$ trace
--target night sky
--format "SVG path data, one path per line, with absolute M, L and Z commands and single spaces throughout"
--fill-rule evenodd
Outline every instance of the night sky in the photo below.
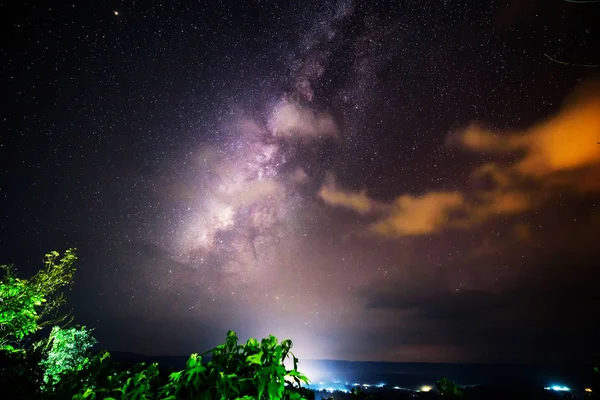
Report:
M 272 334 L 293 340 L 300 358 L 432 362 L 586 362 L 600 357 L 600 77 L 599 67 L 600 5 L 541 0 L 521 1 L 202 1 L 160 1 L 46 3 L 18 2 L 1 6 L 0 87 L 0 263 L 15 263 L 24 276 L 39 270 L 44 252 L 78 247 L 76 282 L 68 297 L 77 323 L 93 327 L 101 348 L 153 355 L 184 355 L 205 350 L 223 341 L 228 328 L 244 339 Z

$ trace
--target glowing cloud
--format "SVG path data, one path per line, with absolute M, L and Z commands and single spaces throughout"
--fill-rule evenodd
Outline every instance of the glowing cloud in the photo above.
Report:
M 463 207 L 465 201 L 461 193 L 455 192 L 432 192 L 420 197 L 415 197 L 408 195 L 404 195 L 397 198 L 393 204 L 391 213 L 383 219 L 371 225 L 370 230 L 373 232 L 386 237 L 400 237 L 404 236 L 430 234 L 438 231 L 446 225 L 451 220 L 450 213 Z
M 437 232 L 451 221 L 458 225 L 460 221 L 456 221 L 451 218 L 451 213 L 464 207 L 465 201 L 461 193 L 455 192 L 433 192 L 420 197 L 415 197 L 407 194 L 398 197 L 391 205 L 374 199 L 368 196 L 366 190 L 357 192 L 344 190 L 337 187 L 334 179 L 330 176 L 318 192 L 318 196 L 328 205 L 348 209 L 362 215 L 377 215 L 378 219 L 369 228 L 370 232 L 384 237 L 396 237 L 429 234 Z
M 269 130 L 274 136 L 286 138 L 297 137 L 317 137 L 326 136 L 337 137 L 338 133 L 337 125 L 331 116 L 327 114 L 317 114 L 311 110 L 303 107 L 296 103 L 286 100 L 282 100 L 274 109 L 269 120 L 267 125 Z
M 475 123 L 458 133 L 450 135 L 447 140 L 447 145 L 457 145 L 472 151 L 500 154 L 522 154 L 521 158 L 513 164 L 504 165 L 494 162 L 483 164 L 472 171 L 473 180 L 489 178 L 494 188 L 482 190 L 476 189 L 466 192 L 429 192 L 418 198 L 406 193 L 400 196 L 391 204 L 382 203 L 368 196 L 365 190 L 358 192 L 339 190 L 331 180 L 321 187 L 318 196 L 329 205 L 350 209 L 362 215 L 370 214 L 375 209 L 384 211 L 384 217 L 374 222 L 369 229 L 372 233 L 387 237 L 397 237 L 435 233 L 447 228 L 469 228 L 496 217 L 519 214 L 539 207 L 558 190 L 570 189 L 582 192 L 600 192 L 600 127 L 600 82 L 584 85 L 572 96 L 569 103 L 557 115 L 522 132 L 502 133 L 492 132 Z
M 535 204 L 528 193 L 516 191 L 492 190 L 494 191 L 484 191 L 477 194 L 477 201 L 470 202 L 465 204 L 465 211 L 468 217 L 469 223 L 478 223 L 486 221 L 491 217 L 506 215 L 518 214 L 531 208 Z
M 523 179 L 530 179 L 547 187 L 560 186 L 583 191 L 600 191 L 600 146 L 596 144 L 600 139 L 600 86 L 597 82 L 581 87 L 572 97 L 570 103 L 561 110 L 557 115 L 522 132 L 505 134 L 499 134 L 488 131 L 477 125 L 473 125 L 456 135 L 450 135 L 448 144 L 457 144 L 469 150 L 503 154 L 519 151 L 525 154 L 517 163 L 502 168 L 494 163 L 484 164 L 476 173 L 480 175 L 487 173 L 493 174 L 494 178 L 506 186 L 514 185 Z
M 332 178 L 329 178 L 325 184 L 320 189 L 317 196 L 322 199 L 327 204 L 333 206 L 345 208 L 356 212 L 359 214 L 364 215 L 373 211 L 375 201 L 368 196 L 365 190 L 358 192 L 346 191 L 337 188 L 335 182 Z

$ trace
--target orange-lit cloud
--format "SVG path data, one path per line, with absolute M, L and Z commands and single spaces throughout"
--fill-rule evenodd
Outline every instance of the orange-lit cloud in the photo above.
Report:
M 333 206 L 345 208 L 356 212 L 359 214 L 364 215 L 369 213 L 375 209 L 375 201 L 368 196 L 365 190 L 358 192 L 349 191 L 338 189 L 333 179 L 331 177 L 321 188 L 318 193 L 318 196 L 327 204 Z
M 520 242 L 527 243 L 531 242 L 532 238 L 532 233 L 530 225 L 525 223 L 517 223 L 513 228 L 513 237 L 520 241 Z
M 397 237 L 430 234 L 438 231 L 452 221 L 457 223 L 449 214 L 464 207 L 465 201 L 461 193 L 457 192 L 435 192 L 420 196 L 402 195 L 395 199 L 391 204 L 382 202 L 368 196 L 366 190 L 358 191 L 351 191 L 338 188 L 333 178 L 331 176 L 318 192 L 318 196 L 328 205 L 348 209 L 362 215 L 371 215 L 376 220 L 370 226 L 369 231 L 377 235 L 388 237 Z
M 493 217 L 517 214 L 525 211 L 531 208 L 536 203 L 528 193 L 515 190 L 493 190 L 491 191 L 483 191 L 477 194 L 475 200 L 465 204 L 465 210 L 469 223 L 474 224 L 483 222 Z
M 334 181 L 330 180 L 319 189 L 318 195 L 326 204 L 351 210 L 361 215 L 372 215 L 375 221 L 369 227 L 370 232 L 377 235 L 390 238 L 424 235 L 436 233 L 448 228 L 465 229 L 497 216 L 515 214 L 530 208 L 533 202 L 526 194 L 515 191 L 496 190 L 477 194 L 477 197 L 467 199 L 464 194 L 454 191 L 429 192 L 421 196 L 414 196 L 406 194 L 397 197 L 391 204 L 379 201 L 367 195 L 366 190 L 358 191 L 351 191 L 338 188 Z
M 327 204 L 352 210 L 362 215 L 373 215 L 375 220 L 368 230 L 372 233 L 386 237 L 399 237 L 432 234 L 447 228 L 467 229 L 493 218 L 520 214 L 539 207 L 558 190 L 570 189 L 582 192 L 600 192 L 600 143 L 600 97 L 600 81 L 580 88 L 570 99 L 569 103 L 556 115 L 521 132 L 502 133 L 486 130 L 476 122 L 460 132 L 449 136 L 447 144 L 460 146 L 471 151 L 503 155 L 508 154 L 522 156 L 518 161 L 504 165 L 494 162 L 483 164 L 472 171 L 472 179 L 490 178 L 493 188 L 484 190 L 476 189 L 464 192 L 433 191 L 418 197 L 407 194 L 400 195 L 391 204 L 381 202 L 368 196 L 366 190 L 355 192 L 339 189 L 331 179 L 323 185 L 318 195 Z M 521 227 L 513 233 L 520 239 L 529 240 L 531 235 L 528 228 Z
M 571 98 L 569 103 L 555 116 L 522 132 L 505 134 L 494 133 L 475 124 L 458 134 L 450 136 L 448 144 L 457 143 L 468 150 L 504 154 L 520 151 L 524 153 L 523 157 L 512 165 L 501 167 L 493 163 L 487 164 L 480 168 L 477 173 L 493 172 L 496 179 L 501 179 L 505 186 L 515 184 L 522 179 L 530 179 L 546 187 L 560 186 L 587 192 L 591 191 L 600 192 L 600 145 L 596 144 L 600 141 L 600 83 L 590 83 L 576 92 Z
M 391 211 L 386 217 L 374 223 L 370 228 L 371 232 L 387 237 L 397 237 L 428 234 L 433 233 L 438 231 L 448 224 L 451 220 L 450 214 L 454 211 L 461 209 L 464 205 L 464 197 L 459 192 L 432 192 L 420 197 L 415 197 L 408 195 L 403 195 L 397 198 L 392 206 Z

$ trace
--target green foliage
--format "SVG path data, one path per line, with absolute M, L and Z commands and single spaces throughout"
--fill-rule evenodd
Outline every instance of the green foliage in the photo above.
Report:
M 89 349 L 98 342 L 91 335 L 91 331 L 87 330 L 85 326 L 76 328 L 65 329 L 55 326 L 50 333 L 47 345 L 47 356 L 40 362 L 40 366 L 44 369 L 43 387 L 49 390 L 60 381 L 60 376 L 68 371 L 81 371 L 87 368 L 90 364 L 89 353 Z
M 212 349 L 212 359 L 205 366 L 201 362 L 201 357 L 195 354 L 190 357 L 185 370 L 171 374 L 169 383 L 162 388 L 161 394 L 168 399 L 180 398 L 183 393 L 195 398 L 218 399 L 304 399 L 307 392 L 301 390 L 301 382 L 308 383 L 308 379 L 297 370 L 298 359 L 290 351 L 293 343 L 289 340 L 285 340 L 279 343 L 275 337 L 271 335 L 260 342 L 253 338 L 249 339 L 245 345 L 239 345 L 235 332 L 229 330 L 225 343 Z M 288 371 L 283 363 L 288 357 L 292 358 L 293 368 Z
M 463 393 L 460 387 L 451 381 L 446 378 L 441 378 L 437 383 L 437 388 L 441 395 L 449 399 L 463 399 Z
M 35 332 L 38 328 L 38 321 L 40 317 L 36 309 L 47 300 L 38 294 L 29 281 L 13 277 L 10 266 L 2 266 L 6 276 L 0 283 L 0 349 L 5 348 L 12 351 L 14 347 L 8 344 L 11 339 L 22 340 L 25 336 Z
M 314 393 L 301 386 L 301 382 L 307 383 L 308 379 L 297 370 L 297 359 L 290 351 L 293 342 L 285 340 L 280 343 L 273 335 L 259 342 L 252 338 L 242 345 L 238 344 L 238 339 L 234 331 L 229 331 L 225 343 L 214 348 L 206 353 L 212 353 L 212 359 L 207 363 L 203 363 L 200 355 L 192 354 L 188 360 L 184 370 L 170 373 L 166 379 L 162 376 L 156 363 L 148 365 L 143 362 L 129 369 L 123 370 L 116 364 L 110 362 L 108 353 L 103 353 L 93 358 L 90 364 L 89 373 L 72 370 L 61 375 L 57 392 L 64 396 L 76 392 L 74 399 L 112 398 L 117 399 L 153 399 L 174 400 L 178 399 L 263 400 L 285 399 L 289 400 L 314 399 Z M 289 357 L 293 358 L 294 368 L 287 370 L 283 362 Z
M 94 389 L 97 388 L 105 388 L 113 386 L 120 386 L 125 382 L 112 383 L 115 379 L 123 377 L 119 376 L 120 370 L 118 364 L 111 362 L 109 352 L 103 351 L 91 358 L 87 368 L 79 370 L 68 370 L 64 371 L 59 375 L 60 379 L 53 385 L 51 393 L 47 393 L 58 399 L 63 398 L 97 398 L 105 398 L 108 391 L 107 389 Z
M 56 317 L 57 313 L 62 305 L 66 302 L 64 295 L 60 290 L 71 286 L 75 271 L 74 264 L 76 260 L 75 249 L 68 249 L 58 262 L 59 253 L 55 251 L 46 254 L 44 260 L 44 267 L 29 279 L 23 279 L 16 277 L 12 266 L 8 265 L 0 266 L 3 273 L 0 282 L 0 350 L 12 351 L 27 336 L 50 324 L 54 324 L 65 319 L 66 316 Z
M 76 270 L 74 264 L 77 259 L 76 249 L 68 249 L 60 260 L 57 261 L 59 253 L 55 251 L 46 254 L 44 262 L 45 267 L 30 279 L 35 290 L 48 300 L 39 314 L 42 316 L 54 317 L 62 306 L 66 303 L 66 298 L 61 290 L 70 289 L 73 283 L 74 274 Z M 42 322 L 41 327 L 56 324 L 55 319 Z M 59 319 L 61 321 L 64 317 Z

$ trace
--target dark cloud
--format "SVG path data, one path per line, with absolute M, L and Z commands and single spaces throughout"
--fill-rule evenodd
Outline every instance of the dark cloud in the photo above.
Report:
M 536 274 L 487 290 L 465 290 L 445 291 L 429 286 L 405 293 L 398 284 L 397 290 L 380 292 L 375 287 L 361 293 L 368 308 L 394 311 L 402 321 L 393 342 L 395 346 L 444 346 L 457 347 L 474 359 L 510 362 L 533 362 L 539 361 L 582 362 L 591 357 L 600 357 L 597 338 L 600 333 L 600 321 L 595 317 L 600 309 L 600 300 L 596 294 L 600 272 L 595 264 L 581 257 L 566 255 L 559 257 L 545 257 L 544 262 L 535 266 Z

